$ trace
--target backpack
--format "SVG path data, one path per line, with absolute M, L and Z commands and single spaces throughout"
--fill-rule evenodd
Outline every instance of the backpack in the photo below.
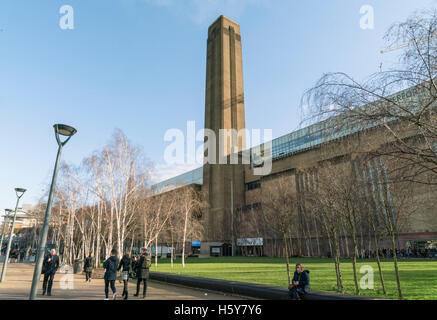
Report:
M 305 270 L 303 271 L 307 273 L 307 282 L 304 288 L 304 291 L 306 294 L 310 292 L 310 283 L 309 274 L 309 270 Z
M 144 259 L 141 267 L 144 269 L 148 269 L 150 268 L 152 263 L 151 261 L 151 257 L 148 255 L 146 255 Z

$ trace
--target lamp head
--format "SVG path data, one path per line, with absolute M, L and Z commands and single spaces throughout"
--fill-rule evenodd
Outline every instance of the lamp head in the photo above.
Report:
M 16 191 L 17 197 L 21 198 L 20 197 L 26 192 L 26 189 L 22 188 L 15 188 L 15 193 Z
M 63 124 L 55 124 L 54 127 L 56 133 L 65 136 L 70 137 L 74 135 L 77 131 L 76 129 L 70 126 Z

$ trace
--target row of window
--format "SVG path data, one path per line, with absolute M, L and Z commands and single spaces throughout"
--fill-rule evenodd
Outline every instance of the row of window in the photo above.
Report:
M 245 186 L 246 191 L 253 190 L 261 187 L 261 182 L 259 181 L 253 181 L 255 182 L 247 183 Z
M 259 203 L 255 203 L 248 205 L 246 205 L 242 207 L 237 208 L 236 211 L 238 213 L 242 213 L 247 212 L 253 210 L 255 211 L 263 209 L 262 208 L 262 204 L 258 202 Z

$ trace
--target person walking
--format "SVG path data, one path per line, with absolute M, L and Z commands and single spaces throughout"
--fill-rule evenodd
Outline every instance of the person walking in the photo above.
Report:
M 108 296 L 109 292 L 109 286 L 111 286 L 111 288 L 113 295 L 113 300 L 115 300 L 117 295 L 116 290 L 115 284 L 117 273 L 117 267 L 119 263 L 119 259 L 117 257 L 117 250 L 112 248 L 111 252 L 111 256 L 103 263 L 103 267 L 105 270 L 104 278 L 105 284 L 105 299 L 103 300 L 109 300 Z
M 10 252 L 10 257 L 9 262 L 12 263 L 16 263 L 17 261 L 16 249 L 14 248 L 12 248 Z
M 84 266 L 84 270 L 86 277 L 86 282 L 91 282 L 92 274 L 94 267 L 95 263 L 94 254 L 91 252 L 87 258 L 85 259 Z
M 43 261 L 42 274 L 44 274 L 43 286 L 42 290 L 42 295 L 45 295 L 47 291 L 47 296 L 51 296 L 51 291 L 54 278 L 55 274 L 59 267 L 59 258 L 57 254 L 56 253 L 56 249 L 51 249 L 50 251 L 45 257 Z
M 130 251 L 126 251 L 124 255 L 120 261 L 117 271 L 121 269 L 122 267 L 122 271 L 121 278 L 122 279 L 124 284 L 122 297 L 126 300 L 128 299 L 128 285 L 129 275 L 131 270 L 132 264 L 132 260 L 130 257 Z
M 139 294 L 141 282 L 143 282 L 143 299 L 147 298 L 146 297 L 147 287 L 147 282 L 149 275 L 149 269 L 151 265 L 151 259 L 150 254 L 149 256 L 147 250 L 148 249 L 144 248 L 142 250 L 142 254 L 137 264 L 137 268 L 136 272 L 137 276 L 137 283 L 136 294 L 133 295 L 137 297 Z
M 20 262 L 24 262 L 25 258 L 26 252 L 24 248 L 21 248 L 20 251 Z

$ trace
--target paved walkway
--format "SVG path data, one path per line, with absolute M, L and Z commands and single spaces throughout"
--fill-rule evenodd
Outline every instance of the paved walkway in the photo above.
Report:
M 38 293 L 37 299 L 46 300 L 104 300 L 104 281 L 101 279 L 93 279 L 91 283 L 87 283 L 83 274 L 68 275 L 73 281 L 73 289 L 61 289 L 61 282 L 68 284 L 68 281 L 61 281 L 66 275 L 58 271 L 54 280 L 51 297 L 41 296 L 42 279 L 42 275 Z M 228 300 L 238 300 L 243 298 L 216 293 L 165 284 L 149 280 L 148 285 L 147 300 Z M 9 300 L 13 299 L 24 300 L 28 300 L 30 291 L 34 265 L 33 264 L 17 263 L 9 263 L 7 271 L 5 281 L 0 284 L 0 300 Z M 130 280 L 129 285 L 129 299 L 134 300 L 140 299 L 132 296 L 136 292 L 135 280 Z M 116 281 L 116 286 L 119 300 L 123 289 L 123 284 Z M 2 264 L 0 264 L 0 271 L 1 273 Z M 64 288 L 69 285 L 63 285 Z M 63 279 L 68 280 L 68 278 Z

